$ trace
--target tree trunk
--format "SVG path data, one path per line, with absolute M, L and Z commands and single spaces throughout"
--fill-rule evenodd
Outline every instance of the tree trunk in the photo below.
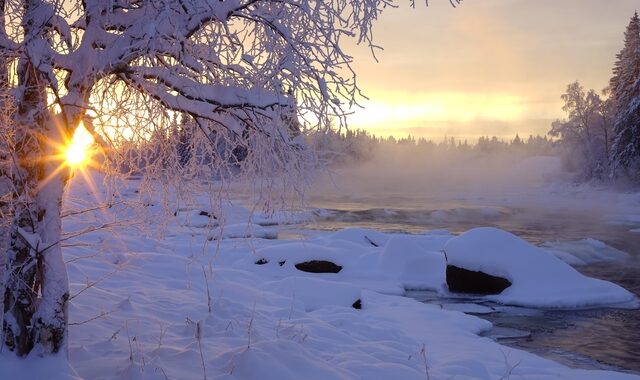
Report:
M 32 352 L 40 354 L 55 353 L 65 348 L 67 320 L 67 302 L 69 298 L 68 281 L 59 241 L 61 237 L 61 201 L 68 172 L 60 161 L 50 159 L 57 154 L 55 146 L 62 141 L 56 128 L 47 117 L 42 128 L 37 128 L 45 138 L 37 141 L 28 137 L 17 153 L 20 162 L 15 169 L 13 222 L 10 228 L 9 246 L 5 253 L 5 272 L 3 280 L 4 308 L 3 328 L 4 344 L 19 356 L 24 356 Z
M 61 205 L 64 187 L 68 177 L 68 171 L 60 157 L 59 149 L 64 143 L 69 128 L 56 125 L 47 107 L 46 76 L 33 65 L 28 56 L 19 62 L 17 75 L 19 82 L 15 100 L 18 107 L 13 119 L 16 133 L 9 153 L 13 158 L 10 173 L 5 173 L 11 182 L 10 209 L 12 220 L 9 230 L 8 246 L 0 252 L 4 269 L 0 290 L 3 295 L 3 311 L 2 344 L 19 356 L 25 356 L 33 352 L 41 355 L 66 351 L 67 303 L 69 298 L 68 281 L 60 245 L 61 231 Z
M 6 254 L 8 247 L 10 219 L 10 204 L 6 201 L 10 198 L 11 188 L 10 174 L 11 161 L 9 145 L 6 139 L 0 140 L 0 284 L 3 284 L 5 276 Z M 0 122 L 4 124 L 0 133 L 7 135 L 9 131 L 9 123 L 6 123 L 10 118 L 7 112 L 11 106 L 5 103 L 9 94 L 8 59 L 4 55 L 0 54 L 0 106 L 2 119 Z M 5 0 L 0 0 L 0 38 L 7 38 L 5 24 Z M 4 305 L 4 292 L 0 287 L 0 305 Z M 0 320 L 4 320 L 4 306 L 0 307 Z M 1 333 L 0 337 L 4 337 Z

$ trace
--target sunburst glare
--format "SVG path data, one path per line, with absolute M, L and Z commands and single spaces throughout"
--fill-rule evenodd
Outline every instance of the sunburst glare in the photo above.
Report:
M 65 151 L 65 158 L 68 165 L 75 167 L 86 165 L 90 156 L 90 149 L 94 141 L 93 137 L 86 129 L 82 123 L 77 127 L 71 140 Z

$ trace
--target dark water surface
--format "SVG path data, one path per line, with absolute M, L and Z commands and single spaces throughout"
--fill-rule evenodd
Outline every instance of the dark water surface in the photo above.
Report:
M 609 262 L 602 262 L 576 267 L 583 274 L 613 282 L 640 296 L 640 235 L 629 231 L 640 226 L 610 223 L 602 213 L 577 209 L 563 209 L 555 207 L 474 206 L 467 202 L 430 205 L 423 200 L 401 197 L 391 197 L 346 202 L 328 198 L 315 200 L 312 204 L 328 211 L 320 220 L 307 227 L 326 230 L 357 226 L 392 232 L 417 233 L 432 229 L 446 229 L 456 234 L 478 226 L 493 226 L 509 231 L 534 244 L 539 244 L 550 241 L 573 241 L 588 238 L 599 240 L 630 255 L 631 259 Z M 640 310 L 602 308 L 586 310 L 546 310 L 509 307 L 484 302 L 479 299 L 445 299 L 429 292 L 413 292 L 408 295 L 424 302 L 443 304 L 456 304 L 471 303 L 486 306 L 491 311 L 477 315 L 492 322 L 497 329 L 488 335 L 502 343 L 526 350 L 573 367 L 591 369 L 611 369 L 640 373 Z

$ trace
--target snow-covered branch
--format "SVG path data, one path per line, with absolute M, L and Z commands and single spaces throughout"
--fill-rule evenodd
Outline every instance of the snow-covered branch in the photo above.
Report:
M 103 148 L 102 168 L 110 174 L 142 174 L 182 189 L 189 178 L 194 182 L 213 179 L 223 182 L 217 195 L 223 196 L 224 180 L 241 178 L 252 183 L 263 206 L 272 206 L 271 196 L 286 204 L 290 193 L 298 195 L 316 162 L 304 145 L 303 133 L 311 129 L 328 129 L 332 123 L 345 124 L 347 111 L 362 97 L 352 65 L 353 58 L 343 49 L 347 38 L 376 50 L 371 27 L 383 9 L 394 4 L 387 0 L 0 0 L 0 77 L 0 90 L 9 93 L 16 112 L 3 108 L 13 133 L 7 136 L 9 156 L 0 151 L 0 181 L 8 180 L 10 191 L 1 188 L 0 198 L 8 198 L 11 236 L 5 269 L 13 275 L 3 283 L 5 302 L 2 342 L 23 357 L 37 347 L 40 353 L 54 353 L 65 347 L 69 290 L 60 243 L 71 237 L 62 234 L 61 203 L 70 172 L 60 156 L 81 121 Z

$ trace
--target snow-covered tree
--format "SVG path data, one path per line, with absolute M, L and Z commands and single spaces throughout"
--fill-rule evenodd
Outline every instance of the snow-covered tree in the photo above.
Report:
M 2 345 L 18 355 L 55 353 L 66 348 L 68 282 L 61 250 L 61 199 L 70 173 L 60 154 L 81 121 L 106 152 L 120 151 L 120 160 L 108 157 L 104 163 L 135 165 L 151 160 L 129 160 L 121 154 L 124 145 L 142 144 L 152 136 L 171 136 L 170 127 L 175 121 L 192 123 L 201 134 L 199 140 L 214 146 L 211 135 L 244 141 L 250 146 L 246 160 L 254 163 L 252 171 L 299 171 L 305 154 L 300 138 L 291 129 L 291 103 L 296 105 L 297 119 L 304 120 L 306 128 L 328 126 L 331 119 L 342 121 L 359 94 L 350 57 L 342 48 L 345 39 L 352 38 L 373 48 L 371 26 L 390 1 L 384 0 L 1 0 L 0 5 L 0 90 L 4 104 L 3 135 L 0 167 L 3 222 L 8 220 L 6 248 L 0 252 L 4 267 L 2 280 L 3 312 Z M 177 161 L 163 160 L 162 169 L 185 170 Z M 175 154 L 175 145 L 168 149 L 154 147 L 156 155 Z
M 612 145 L 611 160 L 613 173 L 636 166 L 635 170 L 640 170 L 640 18 L 636 12 L 630 20 L 625 33 L 624 47 L 618 55 L 613 71 L 613 76 L 610 81 L 611 95 L 615 105 L 614 115 L 614 140 Z
M 561 96 L 564 103 L 562 110 L 568 113 L 568 119 L 555 121 L 549 134 L 555 137 L 559 137 L 567 152 L 567 161 L 572 169 L 577 170 L 588 179 L 594 177 L 598 171 L 602 171 L 608 160 L 607 154 L 609 130 L 611 123 L 607 103 L 592 89 L 586 92 L 582 85 L 577 81 L 568 85 L 566 93 Z

